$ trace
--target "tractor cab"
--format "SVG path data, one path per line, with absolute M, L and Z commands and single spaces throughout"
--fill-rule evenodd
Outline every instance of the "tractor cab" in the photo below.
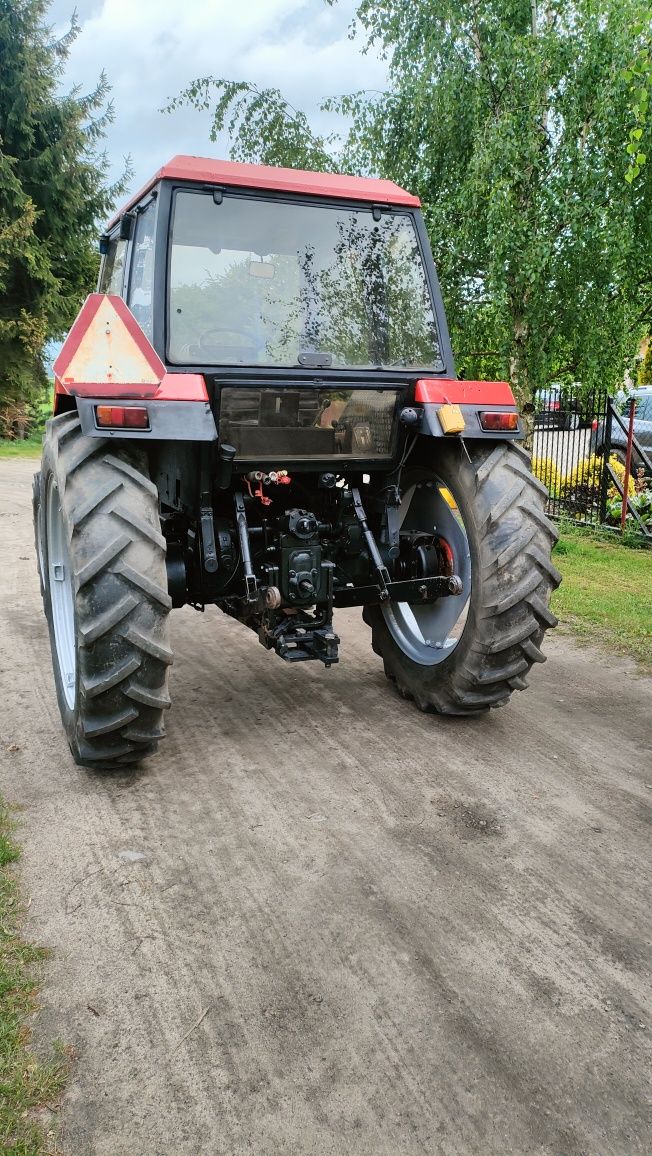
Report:
M 329 370 L 368 373 L 401 369 L 439 373 L 453 370 L 437 282 L 417 199 L 390 182 L 176 156 L 112 221 L 101 243 L 103 255 L 98 291 L 121 295 L 169 368 L 211 368 L 296 371 Z
M 103 239 L 99 292 L 120 295 L 171 374 L 201 373 L 224 440 L 234 445 L 239 460 L 354 458 L 386 462 L 395 448 L 397 410 L 407 387 L 426 375 L 452 373 L 452 360 L 436 275 L 416 198 L 389 182 L 179 157 L 165 166 L 113 221 Z

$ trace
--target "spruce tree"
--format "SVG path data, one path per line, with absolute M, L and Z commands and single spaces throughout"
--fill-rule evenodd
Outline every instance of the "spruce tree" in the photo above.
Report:
M 119 188 L 107 185 L 107 159 L 97 148 L 112 114 L 106 77 L 102 74 L 94 91 L 86 96 L 77 89 L 61 92 L 62 75 L 68 54 L 80 28 L 74 15 L 67 35 L 57 40 L 47 22 L 48 0 L 0 0 L 0 408 L 28 402 L 45 383 L 42 353 L 45 341 L 62 337 L 74 318 L 84 295 L 93 288 L 97 269 L 96 224 L 106 215 Z

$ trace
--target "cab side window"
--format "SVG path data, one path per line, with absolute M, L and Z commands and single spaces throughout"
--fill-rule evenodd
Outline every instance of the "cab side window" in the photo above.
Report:
M 156 200 L 152 200 L 138 213 L 134 232 L 128 298 L 128 306 L 146 335 L 151 341 L 153 333 L 153 314 L 152 310 L 154 263 L 154 252 L 156 221 Z
M 109 241 L 109 248 L 103 260 L 98 287 L 98 292 L 122 296 L 123 280 L 127 246 L 127 241 L 117 237 Z

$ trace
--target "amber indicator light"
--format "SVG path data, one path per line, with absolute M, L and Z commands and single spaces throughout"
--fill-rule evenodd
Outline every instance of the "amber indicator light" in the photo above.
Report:
M 107 405 L 98 405 L 96 409 L 96 418 L 97 426 L 103 428 L 148 429 L 149 425 L 148 410 L 144 407 L 122 407 Z
M 487 432 L 511 432 L 517 430 L 519 426 L 519 417 L 517 412 L 497 412 L 481 411 L 479 414 L 480 424 L 482 429 Z

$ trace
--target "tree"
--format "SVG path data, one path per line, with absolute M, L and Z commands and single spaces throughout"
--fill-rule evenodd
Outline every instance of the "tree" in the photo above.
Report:
M 637 22 L 633 29 L 636 40 L 635 48 L 624 75 L 625 79 L 630 87 L 630 115 L 629 134 L 626 150 L 630 160 L 624 177 L 630 184 L 636 180 L 647 161 L 643 140 L 647 124 L 652 80 L 652 7 L 643 0 L 640 5 L 636 14 Z
M 59 87 L 66 58 L 79 29 L 75 16 L 65 37 L 55 41 L 45 21 L 48 0 L 0 0 L 0 404 L 28 401 L 45 382 L 42 353 L 45 340 L 60 338 L 73 320 L 83 295 L 92 289 L 98 267 L 95 240 L 98 219 L 105 217 L 122 185 L 106 185 L 108 163 L 97 147 L 112 115 L 106 78 L 103 73 L 94 92 L 83 96 L 78 89 L 61 96 Z
M 440 275 L 459 368 L 467 376 L 510 376 L 522 403 L 550 380 L 580 380 L 586 388 L 618 385 L 634 355 L 652 303 L 648 298 L 652 183 L 645 170 L 634 187 L 625 181 L 624 145 L 631 111 L 626 70 L 638 43 L 632 20 L 638 8 L 636 0 L 447 0 L 361 0 L 356 19 L 371 45 L 381 50 L 389 60 L 389 90 L 373 97 L 361 92 L 323 104 L 347 118 L 341 140 L 312 138 L 305 116 L 290 108 L 275 89 L 268 94 L 276 115 L 266 116 L 264 94 L 243 83 L 203 78 L 177 99 L 205 107 L 212 89 L 217 95 L 213 131 L 230 130 L 235 156 L 296 166 L 312 148 L 328 153 L 326 167 L 391 177 L 420 195 Z

